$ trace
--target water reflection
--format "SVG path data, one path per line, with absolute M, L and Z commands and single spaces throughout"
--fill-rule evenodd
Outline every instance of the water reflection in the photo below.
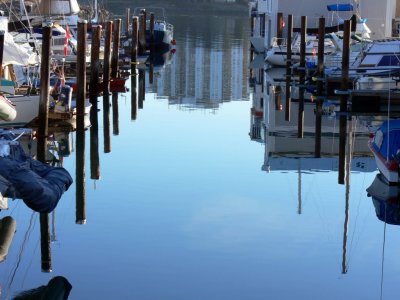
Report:
M 371 185 L 367 189 L 368 197 L 371 197 L 373 204 L 375 208 L 376 215 L 379 220 L 388 224 L 396 225 L 400 225 L 400 191 L 398 186 L 389 185 L 385 179 L 382 174 L 377 174 L 374 180 Z
M 72 286 L 66 278 L 62 276 L 56 276 L 49 281 L 47 285 L 43 285 L 33 289 L 28 290 L 21 292 L 12 298 L 14 300 L 22 300 L 43 299 L 66 300 L 68 299 Z

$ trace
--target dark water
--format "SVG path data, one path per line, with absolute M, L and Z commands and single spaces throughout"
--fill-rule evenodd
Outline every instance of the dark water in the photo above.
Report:
M 46 284 L 53 276 L 64 276 L 72 284 L 71 299 L 397 299 L 397 284 L 400 278 L 398 258 L 400 239 L 398 226 L 386 224 L 379 219 L 383 214 L 365 192 L 376 176 L 375 165 L 366 146 L 367 138 L 357 120 L 353 123 L 355 130 L 353 168 L 348 185 L 339 185 L 337 167 L 337 125 L 335 120 L 324 119 L 323 159 L 310 159 L 314 139 L 308 133 L 302 141 L 293 137 L 293 123 L 283 123 L 284 113 L 275 110 L 273 101 L 268 102 L 267 88 L 261 94 L 264 99 L 262 119 L 251 113 L 258 106 L 253 104 L 260 95 L 259 84 L 253 89 L 248 86 L 249 62 L 248 20 L 246 13 L 195 16 L 190 9 L 186 15 L 168 15 L 176 30 L 177 51 L 163 68 L 155 69 L 154 83 L 150 84 L 147 72 L 145 101 L 133 122 L 131 112 L 131 92 L 119 94 L 118 101 L 110 99 L 111 105 L 109 112 L 104 113 L 103 99 L 99 97 L 98 129 L 99 143 L 100 179 L 95 180 L 96 169 L 91 167 L 91 129 L 85 132 L 84 183 L 76 177 L 77 160 L 82 154 L 76 133 L 68 135 L 72 153 L 63 159 L 63 165 L 82 186 L 74 184 L 64 195 L 54 213 L 50 214 L 51 259 L 52 273 L 41 272 L 41 256 L 39 215 L 29 210 L 20 200 L 10 201 L 10 210 L 0 211 L 1 217 L 10 215 L 17 221 L 17 229 L 6 260 L 0 264 L 1 299 L 9 299 L 17 292 Z M 268 125 L 269 135 L 265 136 L 260 122 Z M 77 224 L 75 220 L 84 218 L 87 224 Z M 312 112 L 313 107 L 309 104 L 305 109 Z

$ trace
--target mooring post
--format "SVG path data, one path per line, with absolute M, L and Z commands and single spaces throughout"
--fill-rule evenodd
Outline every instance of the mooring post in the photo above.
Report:
M 49 93 L 50 81 L 49 77 L 50 73 L 50 53 L 52 29 L 51 30 L 52 23 L 44 24 L 43 23 L 42 46 L 41 62 L 40 75 L 40 99 L 39 103 L 38 128 L 38 137 L 44 137 L 44 139 L 37 145 L 38 159 L 43 162 L 45 161 L 46 147 L 46 139 L 48 135 L 48 125 L 49 103 Z
M 349 88 L 349 66 L 350 42 L 351 32 L 350 34 L 351 26 L 351 20 L 345 20 L 344 25 L 343 43 L 342 66 L 341 94 L 340 97 L 340 114 L 341 112 L 339 123 L 339 165 L 338 184 L 344 184 L 346 175 L 345 167 L 346 155 L 346 142 L 347 120 L 347 103 L 348 97 L 347 93 Z
M 77 61 L 77 67 L 76 71 L 77 75 L 77 83 L 76 106 L 77 131 L 84 130 L 85 101 L 86 95 L 86 55 L 87 33 L 87 22 L 86 20 L 78 22 Z
M 129 35 L 130 21 L 130 8 L 126 8 L 126 14 L 125 31 L 127 37 Z
M 4 45 L 5 32 L 4 30 L 0 30 L 0 66 L 2 66 L 3 62 Z M 0 78 L 2 78 L 2 67 L 0 67 Z
M 44 163 L 46 160 L 48 128 L 49 91 L 50 83 L 49 75 L 50 73 L 50 50 L 51 44 L 50 44 L 52 33 L 52 25 L 50 21 L 49 23 L 43 24 L 42 35 L 42 47 L 41 60 L 40 77 L 41 75 L 40 88 L 39 117 L 38 131 L 37 154 L 38 160 Z M 49 222 L 49 217 L 48 213 L 40 213 L 40 225 L 41 247 L 41 268 L 43 272 L 52 272 L 51 251 L 51 244 Z
M 282 44 L 283 32 L 283 27 L 284 22 L 283 18 L 283 14 L 282 12 L 278 12 L 277 15 L 277 35 L 276 33 L 277 40 L 277 44 L 280 45 Z
M 287 54 L 286 67 L 286 96 L 285 115 L 285 119 L 286 121 L 290 121 L 291 101 L 291 77 L 292 55 L 292 45 L 293 23 L 293 15 L 288 15 L 288 26 L 287 47 Z
M 99 85 L 100 62 L 99 57 L 100 50 L 101 30 L 101 26 L 97 25 L 92 30 L 91 56 L 91 62 L 90 69 L 91 67 L 90 76 L 89 90 L 90 100 L 92 106 L 97 100 Z
M 111 151 L 111 147 L 110 126 L 110 99 L 109 94 L 104 94 L 103 97 L 103 128 L 104 148 L 104 153 L 110 153 Z
M 120 37 L 121 23 L 121 19 L 116 19 L 115 21 L 114 19 L 113 38 L 113 42 L 111 66 L 111 78 L 117 78 L 118 72 L 119 53 Z
M 316 111 L 315 116 L 316 120 L 315 125 L 315 157 L 321 157 L 321 147 L 322 125 L 322 116 L 323 90 L 324 80 L 323 82 L 324 74 L 324 51 L 325 29 L 325 18 L 321 17 L 323 18 L 319 18 L 318 41 L 317 67 L 317 88 Z
M 304 138 L 304 100 L 305 87 L 304 89 L 305 81 L 305 70 L 306 62 L 305 64 L 306 54 L 306 42 L 307 20 L 307 16 L 301 16 L 301 29 L 300 52 L 300 62 L 299 83 L 300 87 L 299 88 L 299 96 L 298 119 L 298 138 Z
M 118 93 L 112 93 L 112 106 L 113 124 L 113 135 L 119 135 L 119 116 L 118 97 Z
M 110 78 L 110 66 L 111 54 L 112 32 L 113 22 L 111 21 L 107 21 L 105 25 L 105 30 L 104 49 L 103 70 L 103 94 L 109 94 Z

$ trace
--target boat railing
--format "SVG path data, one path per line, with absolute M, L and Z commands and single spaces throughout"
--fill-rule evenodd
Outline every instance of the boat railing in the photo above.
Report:
M 286 47 L 287 45 L 287 39 L 285 38 L 279 38 L 275 37 L 273 38 L 271 43 L 272 47 Z

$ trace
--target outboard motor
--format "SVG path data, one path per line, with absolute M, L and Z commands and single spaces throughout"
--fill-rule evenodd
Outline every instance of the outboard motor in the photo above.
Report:
M 59 99 L 61 106 L 63 106 L 66 112 L 70 111 L 71 109 L 72 93 L 73 91 L 71 86 L 67 85 L 63 85 L 60 89 Z

